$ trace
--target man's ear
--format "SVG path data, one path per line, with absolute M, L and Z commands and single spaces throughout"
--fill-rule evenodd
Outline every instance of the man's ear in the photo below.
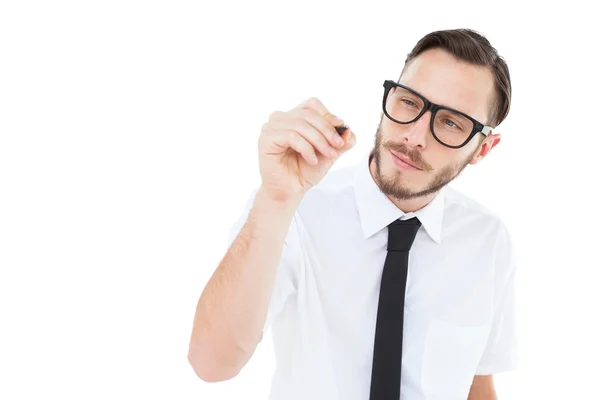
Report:
M 502 138 L 500 134 L 494 134 L 490 133 L 482 142 L 479 146 L 472 159 L 470 164 L 476 164 L 482 160 L 499 142 L 500 144 L 501 138 Z

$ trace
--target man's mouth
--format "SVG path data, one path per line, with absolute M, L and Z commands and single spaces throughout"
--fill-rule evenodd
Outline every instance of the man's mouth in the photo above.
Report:
M 421 168 L 408 158 L 402 154 L 389 150 L 392 155 L 395 165 L 401 169 L 406 170 L 422 170 L 422 168 Z

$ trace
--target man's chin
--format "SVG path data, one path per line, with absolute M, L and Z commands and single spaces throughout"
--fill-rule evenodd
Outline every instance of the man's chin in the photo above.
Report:
M 381 180 L 382 191 L 386 194 L 401 199 L 406 199 L 418 197 L 418 194 L 422 192 L 425 188 L 417 185 L 409 179 L 401 174 L 396 173 L 390 174 L 388 173 L 383 176 Z
M 394 182 L 398 185 L 409 190 L 417 190 L 422 188 L 425 186 L 424 184 L 427 177 L 425 172 L 421 170 L 414 170 L 410 171 L 406 170 L 402 170 L 394 165 L 390 165 L 383 169 L 382 173 L 385 180 L 389 182 Z

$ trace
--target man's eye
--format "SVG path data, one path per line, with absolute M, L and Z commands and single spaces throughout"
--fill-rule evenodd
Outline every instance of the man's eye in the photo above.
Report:
M 406 99 L 402 99 L 402 103 L 403 102 L 407 105 L 411 107 L 416 107 L 417 105 L 413 102 L 410 100 Z
M 446 119 L 445 122 L 447 126 L 448 124 L 448 126 L 453 128 L 457 126 L 452 120 Z
M 445 118 L 444 123 L 448 128 L 450 128 L 454 130 L 463 130 L 462 126 L 454 122 L 454 121 L 450 119 L 446 119 Z

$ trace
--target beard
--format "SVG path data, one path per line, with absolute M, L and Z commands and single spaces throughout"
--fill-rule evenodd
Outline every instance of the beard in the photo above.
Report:
M 470 162 L 477 149 L 468 157 L 455 164 L 446 166 L 441 169 L 437 172 L 423 160 L 420 152 L 402 143 L 396 143 L 389 141 L 384 141 L 382 135 L 380 121 L 375 137 L 375 146 L 371 153 L 370 159 L 374 159 L 375 165 L 375 178 L 381 191 L 385 194 L 399 200 L 408 200 L 423 197 L 437 192 L 457 177 L 458 177 Z M 429 172 L 432 177 L 428 184 L 421 188 L 415 189 L 410 189 L 403 181 L 403 172 L 394 168 L 393 172 L 389 174 L 383 173 L 382 162 L 382 152 L 392 150 L 405 156 L 415 165 L 423 170 L 416 172 L 425 175 Z

